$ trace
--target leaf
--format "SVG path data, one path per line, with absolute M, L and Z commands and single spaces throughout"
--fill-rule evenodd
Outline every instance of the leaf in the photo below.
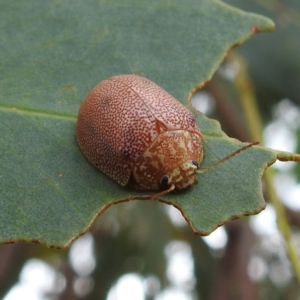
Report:
M 128 188 L 123 188 L 95 169 L 83 156 L 79 150 L 75 138 L 76 117 L 80 104 L 89 90 L 101 80 L 114 75 L 128 73 L 138 73 L 152 80 L 186 104 L 191 92 L 210 78 L 230 48 L 243 42 L 257 32 L 272 30 L 274 25 L 269 19 L 237 10 L 218 1 L 205 0 L 171 1 L 166 2 L 133 0 L 119 1 L 89 0 L 84 2 L 79 0 L 45 1 L 29 0 L 25 2 L 13 0 L 0 3 L 1 48 L 0 53 L 0 181 L 0 243 L 10 243 L 20 241 L 41 243 L 51 247 L 62 248 L 89 229 L 96 217 L 112 204 L 133 199 L 150 199 L 147 195 Z M 256 146 L 240 154 L 209 172 L 199 175 L 199 184 L 181 193 L 167 195 L 161 200 L 179 207 L 197 234 L 207 234 L 219 225 L 235 217 L 259 212 L 265 205 L 261 194 L 260 177 L 265 167 L 276 160 L 276 153 Z M 241 146 L 238 141 L 230 139 L 221 132 L 218 123 L 199 114 L 197 118 L 206 140 L 204 144 L 205 157 L 203 168 Z

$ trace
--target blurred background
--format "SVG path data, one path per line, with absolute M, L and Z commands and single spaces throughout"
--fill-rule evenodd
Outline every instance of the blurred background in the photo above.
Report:
M 258 215 L 230 222 L 207 237 L 198 237 L 193 234 L 179 211 L 172 207 L 157 202 L 136 201 L 110 207 L 98 220 L 91 231 L 74 242 L 68 251 L 51 250 L 37 245 L 20 244 L 0 246 L 0 298 L 7 300 L 24 299 L 77 299 L 138 300 L 243 299 L 300 299 L 300 286 L 287 253 L 285 243 L 278 229 L 276 211 L 272 203 L 267 203 L 267 208 Z M 263 126 L 260 142 L 268 147 L 287 151 L 300 153 L 300 2 L 296 0 L 285 1 L 273 0 L 226 0 L 227 3 L 247 11 L 269 16 L 277 25 L 274 33 L 257 35 L 241 46 L 232 50 L 213 78 L 206 87 L 195 95 L 193 101 L 194 106 L 208 116 L 219 120 L 224 131 L 230 136 L 249 142 L 254 139 L 251 129 L 251 120 L 247 122 L 240 100 L 246 85 L 255 95 Z M 277 163 L 272 166 L 274 172 L 273 185 L 279 199 L 284 206 L 290 225 L 290 229 L 298 254 L 300 250 L 300 165 L 295 163 Z M 268 202 L 268 191 L 263 184 L 266 202 Z M 241 73 L 244 77 L 240 83 Z

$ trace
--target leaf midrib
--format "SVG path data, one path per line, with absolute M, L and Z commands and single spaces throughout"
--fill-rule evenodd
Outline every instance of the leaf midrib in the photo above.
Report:
M 19 113 L 19 114 L 35 116 L 52 118 L 59 119 L 67 120 L 75 122 L 77 121 L 77 117 L 72 115 L 64 114 L 59 114 L 55 112 L 56 113 L 53 112 L 37 110 L 22 108 L 15 106 L 8 106 L 0 105 L 0 111 L 11 113 Z

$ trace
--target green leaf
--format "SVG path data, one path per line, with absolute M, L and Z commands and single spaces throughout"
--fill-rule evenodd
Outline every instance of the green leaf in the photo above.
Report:
M 118 74 L 137 73 L 146 77 L 157 83 L 185 104 L 194 89 L 209 80 L 230 48 L 243 42 L 257 32 L 272 30 L 274 26 L 269 19 L 232 8 L 219 1 L 205 0 L 142 1 L 132 0 L 121 1 L 89 0 L 84 2 L 79 0 L 45 1 L 32 0 L 22 1 L 13 0 L 0 2 L 0 154 L 0 243 L 6 243 L 20 241 L 35 242 L 58 248 L 68 246 L 72 240 L 89 229 L 95 218 L 112 204 L 133 199 L 150 199 L 146 194 L 127 188 L 123 188 L 95 169 L 81 154 L 75 140 L 76 116 L 81 102 L 92 87 L 105 78 Z M 240 154 L 212 170 L 199 176 L 199 184 L 182 192 L 167 195 L 161 200 L 178 206 L 197 234 L 207 234 L 221 224 L 233 218 L 259 212 L 265 205 L 262 197 L 260 178 L 265 167 L 276 160 L 276 153 L 256 146 Z M 205 157 L 203 167 L 207 166 L 240 147 L 242 143 L 228 138 L 220 129 L 218 123 L 198 114 L 197 119 L 205 138 L 204 145 Z

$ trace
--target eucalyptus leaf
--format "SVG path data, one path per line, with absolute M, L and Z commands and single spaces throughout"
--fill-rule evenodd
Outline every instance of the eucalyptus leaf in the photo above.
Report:
M 76 116 L 81 103 L 90 89 L 103 79 L 119 74 L 134 73 L 144 76 L 155 82 L 186 105 L 192 92 L 209 80 L 230 48 L 242 43 L 258 32 L 273 30 L 274 24 L 269 19 L 235 9 L 219 1 L 207 0 L 140 1 L 134 0 L 112 1 L 99 0 L 25 1 L 0 1 L 0 173 L 0 243 L 34 242 L 57 248 L 66 247 L 76 238 L 88 230 L 96 218 L 112 204 L 133 199 L 148 199 L 152 196 L 129 188 L 123 188 L 93 167 L 82 155 L 77 145 L 75 137 Z M 234 218 L 259 212 L 265 205 L 261 192 L 261 176 L 264 169 L 276 159 L 276 152 L 258 147 L 254 147 L 241 153 L 214 169 L 199 175 L 199 184 L 179 193 L 171 193 L 160 199 L 179 208 L 196 234 L 208 234 L 218 226 Z M 205 159 L 201 168 L 207 166 L 242 146 L 240 142 L 228 138 L 221 130 L 217 122 L 195 112 L 200 127 L 205 137 L 204 146 Z

